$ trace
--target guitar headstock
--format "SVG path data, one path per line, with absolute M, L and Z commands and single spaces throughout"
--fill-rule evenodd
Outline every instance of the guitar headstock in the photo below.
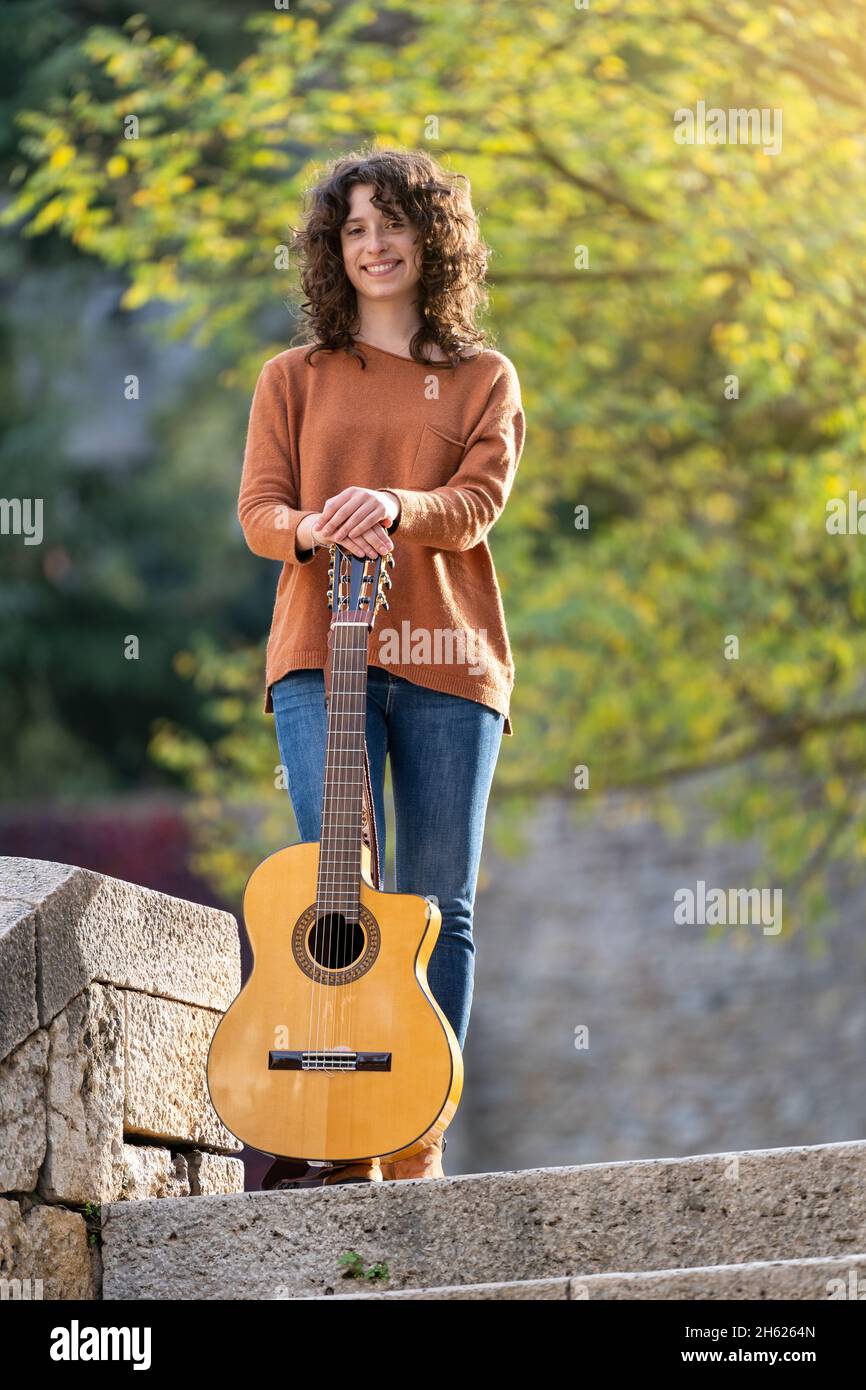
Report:
M 395 563 L 393 550 L 384 557 L 356 557 L 335 542 L 330 545 L 329 582 L 327 600 L 335 619 L 365 623 L 371 630 L 380 607 L 389 608 L 384 591 L 393 585 L 389 571 Z

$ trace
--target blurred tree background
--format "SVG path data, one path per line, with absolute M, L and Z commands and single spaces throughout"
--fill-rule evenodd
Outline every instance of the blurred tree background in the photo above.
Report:
M 9 176 L 1 373 L 8 425 L 2 451 L 5 495 L 45 497 L 45 540 L 40 547 L 2 536 L 2 793 L 8 800 L 178 784 L 193 791 L 199 866 L 227 894 L 236 895 L 253 861 L 287 838 L 272 722 L 261 715 L 264 645 L 277 569 L 247 554 L 234 513 L 249 398 L 260 363 L 292 342 L 300 302 L 293 271 L 275 268 L 309 183 L 324 161 L 369 141 L 423 148 L 468 176 L 491 256 L 491 341 L 516 362 L 529 428 L 517 485 L 492 540 L 517 661 L 513 740 L 505 740 L 495 789 L 498 833 L 507 844 L 538 795 L 559 791 L 572 815 L 599 815 L 611 790 L 661 791 L 660 812 L 676 827 L 680 779 L 712 770 L 713 834 L 762 837 L 767 881 L 785 886 L 788 925 L 826 911 L 826 871 L 833 859 L 861 873 L 866 850 L 866 567 L 864 534 L 829 532 L 826 506 L 863 486 L 865 258 L 864 1 L 753 5 L 744 0 L 556 6 L 515 0 L 352 2 L 296 0 L 289 12 L 242 4 L 60 5 L 44 1 L 6 7 L 3 157 Z M 674 113 L 699 104 L 779 113 L 782 145 L 678 142 Z M 140 374 L 141 400 L 124 400 L 124 378 Z M 590 791 L 574 790 L 575 767 L 587 765 Z M 124 659 L 127 635 L 139 636 L 141 659 Z

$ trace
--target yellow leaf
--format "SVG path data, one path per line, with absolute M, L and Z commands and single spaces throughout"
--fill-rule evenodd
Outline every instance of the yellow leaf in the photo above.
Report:
M 63 214 L 65 205 L 61 198 L 53 198 L 44 206 L 33 220 L 32 227 L 33 232 L 41 232 L 55 225 L 60 219 Z
M 718 523 L 726 523 L 732 521 L 737 516 L 737 507 L 735 501 L 728 493 L 717 491 L 708 495 L 704 504 L 704 510 L 707 517 L 710 521 Z
M 173 667 L 176 673 L 181 676 L 187 678 L 193 674 L 196 668 L 196 661 L 192 653 L 185 650 L 176 653 L 173 660 Z
M 627 66 L 618 55 L 609 54 L 597 64 L 594 70 L 594 75 L 603 80 L 622 78 L 627 74 Z
M 50 157 L 49 162 L 50 167 L 57 169 L 63 168 L 67 166 L 74 160 L 76 151 L 72 146 L 66 144 L 60 146 L 53 151 Z
M 140 307 L 147 302 L 150 296 L 146 287 L 141 283 L 135 283 L 128 288 L 122 297 L 121 302 L 122 307 L 126 309 L 135 309 Z
M 705 276 L 701 284 L 701 292 L 708 297 L 716 297 L 728 289 L 733 282 L 733 277 L 725 271 Z

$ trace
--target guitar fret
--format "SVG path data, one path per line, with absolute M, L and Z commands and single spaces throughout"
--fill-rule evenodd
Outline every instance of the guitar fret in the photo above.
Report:
M 323 785 L 323 811 L 318 876 L 319 889 L 339 911 L 343 904 L 356 910 L 361 882 L 361 829 L 364 798 L 364 743 L 368 694 L 369 623 L 361 617 L 356 621 L 335 618 L 332 623 L 333 639 L 330 688 L 327 703 L 327 736 Z

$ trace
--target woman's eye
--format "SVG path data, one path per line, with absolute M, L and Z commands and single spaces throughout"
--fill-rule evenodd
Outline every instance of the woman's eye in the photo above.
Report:
M 386 225 L 397 228 L 402 228 L 405 224 L 400 220 L 394 220 Z M 348 230 L 348 234 L 351 238 L 355 233 L 363 232 L 362 228 L 356 226 Z

